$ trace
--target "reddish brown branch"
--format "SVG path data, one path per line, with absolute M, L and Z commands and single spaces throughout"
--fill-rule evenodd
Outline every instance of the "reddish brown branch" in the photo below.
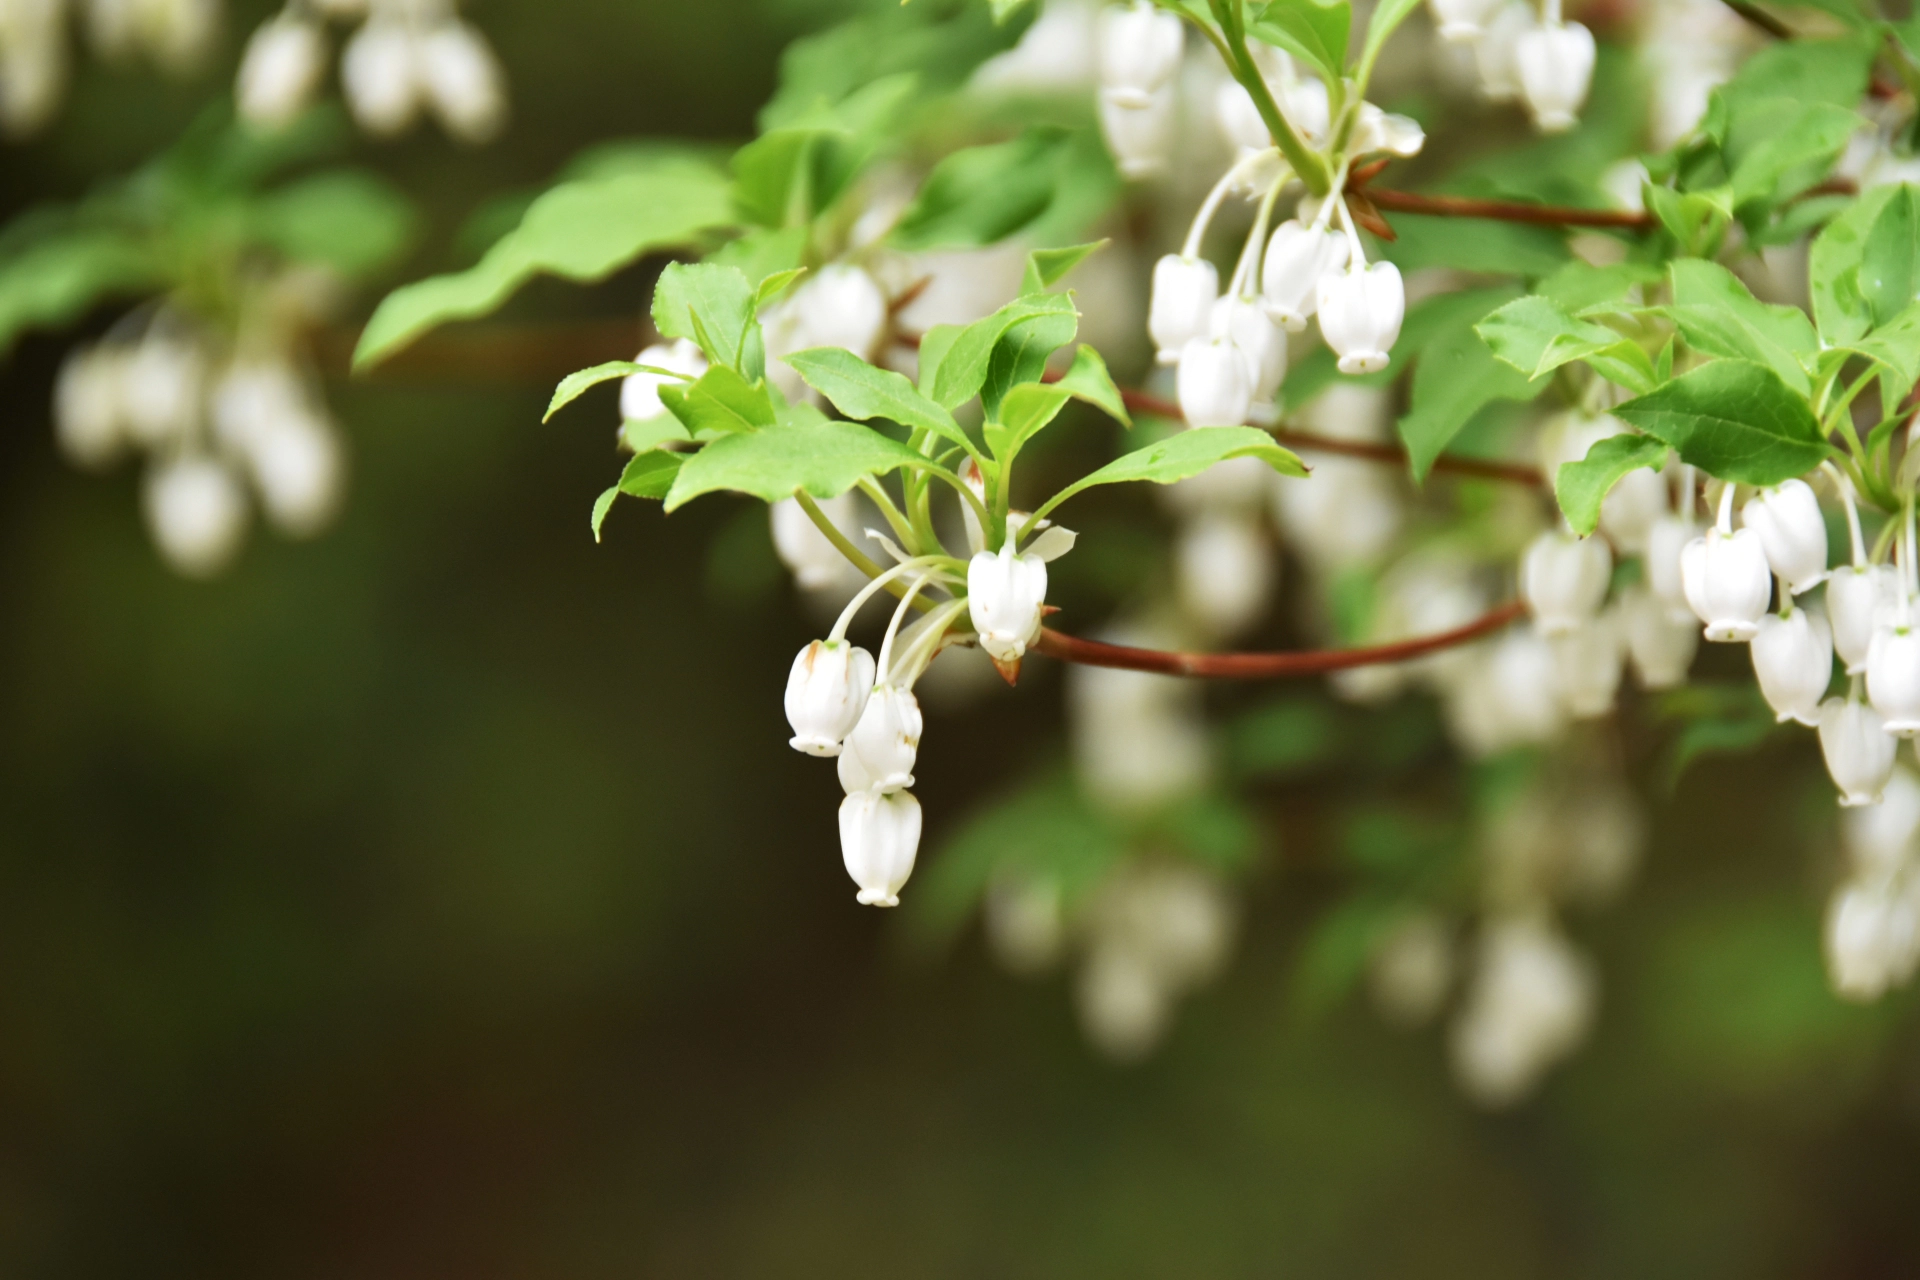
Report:
M 1396 445 L 1342 440 L 1281 426 L 1271 431 L 1277 442 L 1295 449 L 1321 452 L 1404 466 L 1409 463 L 1405 448 Z M 1432 472 L 1523 484 L 1538 487 L 1545 483 L 1539 469 L 1522 464 L 1467 458 L 1443 454 L 1431 465 Z M 1178 404 L 1142 391 L 1123 388 L 1121 396 L 1130 409 L 1182 421 Z
M 1399 663 L 1471 642 L 1501 629 L 1525 615 L 1525 606 L 1516 600 L 1465 626 L 1448 632 L 1399 643 L 1361 648 L 1271 653 L 1235 653 L 1213 654 L 1142 649 L 1077 638 L 1043 628 L 1034 649 L 1058 660 L 1080 664 L 1197 678 L 1254 680 L 1302 677 L 1361 667 Z
M 1649 230 L 1655 222 L 1650 214 L 1615 210 L 1598 210 L 1446 195 L 1426 195 L 1403 191 L 1368 187 L 1364 193 L 1378 210 L 1421 215 L 1489 219 L 1538 225 L 1613 228 L 1637 231 Z

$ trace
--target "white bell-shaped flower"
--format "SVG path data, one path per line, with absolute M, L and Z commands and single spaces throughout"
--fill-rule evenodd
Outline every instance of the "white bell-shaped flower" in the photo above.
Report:
M 1668 514 L 1654 521 L 1649 529 L 1643 565 L 1647 584 L 1653 595 L 1677 617 L 1693 617 L 1685 591 L 1682 563 L 1684 549 L 1699 536 L 1699 527 L 1689 520 Z
M 868 791 L 848 795 L 839 808 L 839 823 L 844 866 L 859 888 L 857 900 L 860 904 L 887 907 L 898 906 L 898 893 L 912 873 L 921 832 L 922 815 L 918 800 L 908 792 L 879 793 Z
M 637 372 L 623 379 L 620 392 L 620 412 L 623 421 L 647 421 L 658 417 L 667 411 L 660 398 L 660 390 L 667 385 L 687 385 L 677 380 L 660 374 Z M 680 339 L 670 344 L 653 344 L 643 349 L 635 358 L 635 363 L 681 373 L 696 379 L 706 372 L 709 363 L 698 345 L 686 339 Z
M 1517 57 L 1517 47 L 1520 37 L 1536 29 L 1537 23 L 1533 7 L 1522 0 L 1508 0 L 1484 27 L 1481 37 L 1473 45 L 1474 59 L 1479 76 L 1482 96 L 1490 102 L 1510 102 L 1520 97 L 1523 89 Z
M 1652 528 L 1670 509 L 1667 481 L 1658 473 L 1645 467 L 1628 472 L 1603 499 L 1598 528 L 1625 555 L 1643 554 L 1647 551 Z
M 227 567 L 239 550 L 247 527 L 247 502 L 240 484 L 227 467 L 205 455 L 191 455 L 156 467 L 147 476 L 144 487 L 144 509 L 149 530 L 164 559 L 177 571 L 187 577 L 208 578 Z
M 1500 9 L 1501 0 L 1429 0 L 1429 7 L 1441 39 L 1453 43 L 1473 42 L 1480 38 L 1486 26 Z
M 396 135 L 412 124 L 420 108 L 423 88 L 418 68 L 413 34 L 407 26 L 387 18 L 374 18 L 365 23 L 346 44 L 342 52 L 340 70 L 343 93 L 355 121 L 366 131 L 378 135 Z
M 418 72 L 429 105 L 448 133 L 462 142 L 479 145 L 495 136 L 505 122 L 507 103 L 504 74 L 490 46 L 475 28 L 458 20 L 438 23 L 420 39 L 416 55 Z
M 109 464 L 121 454 L 127 442 L 122 387 L 125 356 L 119 349 L 105 344 L 75 349 L 64 361 L 55 386 L 54 415 L 57 442 L 63 454 L 75 465 L 92 470 Z
M 1850 675 L 1864 673 L 1877 618 L 1881 611 L 1893 605 L 1897 592 L 1897 578 L 1894 569 L 1887 565 L 1847 566 L 1834 569 L 1827 579 L 1825 598 L 1834 647 Z
M 1382 152 L 1404 158 L 1415 156 L 1424 148 L 1425 134 L 1419 123 L 1410 117 L 1386 112 L 1371 102 L 1363 102 L 1360 107 L 1349 145 L 1350 154 L 1358 156 Z
M 1108 8 L 1101 14 L 1097 33 L 1099 81 L 1104 91 L 1118 106 L 1135 110 L 1149 107 L 1153 95 L 1170 81 L 1180 65 L 1184 34 L 1180 17 L 1158 9 L 1146 0 L 1125 6 Z
M 1178 102 L 1173 86 L 1169 85 L 1155 92 L 1146 107 L 1128 107 L 1104 91 L 1099 96 L 1099 116 L 1103 137 L 1121 175 L 1128 180 L 1140 180 L 1157 175 L 1167 169 L 1175 140 Z
M 1554 635 L 1550 642 L 1556 669 L 1556 687 L 1567 712 L 1576 719 L 1592 719 L 1610 714 L 1614 708 L 1623 668 L 1621 627 L 1618 616 L 1611 610 L 1574 629 Z
M 1830 630 L 1825 615 L 1793 606 L 1786 615 L 1769 614 L 1762 619 L 1750 646 L 1752 662 L 1761 691 L 1780 722 L 1792 720 L 1807 726 L 1818 726 L 1821 704 L 1832 676 L 1833 653 Z
M 1191 427 L 1243 425 L 1252 412 L 1253 388 L 1246 359 L 1232 340 L 1221 337 L 1198 337 L 1189 341 L 1182 351 L 1177 374 L 1177 393 L 1183 416 Z
M 1534 617 L 1535 625 L 1543 636 L 1555 636 L 1577 631 L 1596 616 L 1607 595 L 1612 571 L 1612 552 L 1604 539 L 1593 537 L 1581 539 L 1550 530 L 1536 537 L 1523 556 L 1520 577 L 1521 592 Z
M 1215 95 L 1215 119 L 1221 134 L 1241 158 L 1270 147 L 1273 143 L 1268 129 L 1250 93 L 1238 81 L 1228 80 L 1220 84 Z
M 1153 275 L 1149 319 L 1149 332 L 1156 345 L 1158 363 L 1169 366 L 1178 364 L 1187 342 L 1210 335 L 1214 307 L 1219 297 L 1218 272 L 1211 262 L 1170 253 L 1156 263 Z
M 872 654 L 846 640 L 815 641 L 799 652 L 791 668 L 784 698 L 785 713 L 795 735 L 789 741 L 793 748 L 814 756 L 831 757 L 841 754 L 842 744 L 859 722 L 873 688 L 876 668 Z
M 1877 628 L 1870 644 L 1866 665 L 1866 684 L 1869 700 L 1884 720 L 1887 733 L 1902 737 L 1920 736 L 1920 630 L 1910 626 L 1883 625 Z
M 798 315 L 809 346 L 842 348 L 868 359 L 874 355 L 885 333 L 888 320 L 887 298 L 873 276 L 860 267 L 836 262 L 807 277 L 793 295 L 790 305 Z
M 1821 747 L 1829 773 L 1841 795 L 1840 804 L 1845 807 L 1879 804 L 1894 769 L 1897 743 L 1886 731 L 1882 717 L 1873 708 L 1854 699 L 1831 698 L 1821 705 L 1818 729 Z
M 1016 554 L 1011 536 L 997 553 L 982 551 L 973 556 L 968 566 L 968 600 L 970 617 L 982 648 L 998 663 L 1018 662 L 1040 634 L 1047 584 L 1046 562 L 1035 553 Z
M 1622 595 L 1622 618 L 1628 652 L 1639 684 L 1647 690 L 1670 689 L 1684 684 L 1701 640 L 1700 628 L 1689 613 L 1680 616 L 1644 584 L 1636 584 Z
M 924 726 L 923 716 L 914 693 L 888 683 L 873 688 L 852 731 L 845 737 L 838 758 L 838 776 L 846 793 L 899 791 L 914 785 L 913 771 Z
M 1405 293 L 1401 274 L 1394 264 L 1384 261 L 1322 276 L 1315 289 L 1321 330 L 1329 346 L 1339 355 L 1338 368 L 1342 373 L 1353 375 L 1377 372 L 1388 367 L 1391 349 L 1398 338 L 1405 311 Z
M 1771 599 L 1771 575 L 1758 533 L 1750 528 L 1728 533 L 1716 527 L 1686 545 L 1681 554 L 1682 583 L 1687 603 L 1705 625 L 1705 639 L 1717 642 L 1744 642 L 1752 639 Z
M 1827 571 L 1828 542 L 1826 525 L 1813 489 L 1803 481 L 1793 478 L 1775 489 L 1762 491 L 1742 507 L 1743 525 L 1757 530 L 1773 573 L 1787 581 L 1789 591 L 1796 597 L 1821 582 Z
M 1259 522 L 1237 512 L 1206 513 L 1182 528 L 1174 547 L 1177 595 L 1184 610 L 1212 636 L 1224 638 L 1239 634 L 1259 620 L 1270 600 L 1276 575 L 1276 558 L 1273 546 Z
M 321 531 L 334 517 L 344 494 L 346 469 L 345 452 L 337 432 L 323 419 L 308 411 L 270 421 L 250 442 L 245 455 L 269 521 L 291 537 L 309 537 Z
M 1263 307 L 1255 301 L 1227 297 L 1219 300 L 1213 310 L 1210 329 L 1212 337 L 1229 339 L 1239 351 L 1247 367 L 1253 403 L 1272 404 L 1287 370 L 1287 339 L 1284 331 L 1271 320 Z
M 308 104 L 324 71 L 327 53 L 324 37 L 318 24 L 285 12 L 258 27 L 250 38 L 241 61 L 235 93 L 238 110 L 247 122 L 267 128 L 286 124 Z
M 1539 27 L 1520 34 L 1515 41 L 1513 57 L 1521 87 L 1538 130 L 1550 133 L 1566 131 L 1577 122 L 1578 114 L 1585 102 L 1592 78 L 1596 54 L 1595 40 L 1590 30 L 1580 23 L 1568 23 Z
M 1345 268 L 1351 250 L 1346 238 L 1332 229 L 1313 229 L 1297 220 L 1284 221 L 1274 232 L 1268 244 L 1262 268 L 1262 297 L 1270 317 L 1290 332 L 1301 332 L 1316 309 L 1318 284 L 1322 278 Z

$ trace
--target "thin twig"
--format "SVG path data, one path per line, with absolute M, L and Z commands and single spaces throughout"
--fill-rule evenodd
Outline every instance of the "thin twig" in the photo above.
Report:
M 1403 447 L 1391 444 L 1348 441 L 1283 426 L 1271 429 L 1276 441 L 1291 448 L 1330 453 L 1390 464 L 1408 465 L 1408 454 Z M 1542 487 L 1545 482 L 1539 469 L 1524 464 L 1468 458 L 1443 453 L 1429 468 L 1434 472 Z M 1184 420 L 1177 404 L 1146 392 L 1122 388 L 1122 398 L 1130 409 L 1176 420 Z
M 1655 223 L 1651 214 L 1617 210 L 1598 210 L 1446 195 L 1428 195 L 1389 189 L 1366 187 L 1364 193 L 1379 210 L 1432 216 L 1476 218 L 1551 226 L 1572 226 L 1614 228 L 1638 231 L 1650 229 Z
M 1500 630 L 1524 615 L 1526 606 L 1516 600 L 1467 625 L 1451 631 L 1404 642 L 1362 648 L 1292 652 L 1207 654 L 1143 649 L 1082 639 L 1044 628 L 1033 649 L 1055 659 L 1072 663 L 1197 678 L 1254 680 L 1303 677 L 1368 666 L 1398 663 L 1465 644 Z
M 1795 32 L 1779 19 L 1746 0 L 1723 0 L 1727 7 L 1755 28 L 1777 39 L 1788 40 L 1795 38 Z

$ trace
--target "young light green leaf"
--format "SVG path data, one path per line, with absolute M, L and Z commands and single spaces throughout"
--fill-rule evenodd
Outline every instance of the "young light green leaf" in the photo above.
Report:
M 665 500 L 668 513 L 699 495 L 720 490 L 736 490 L 772 503 L 802 489 L 818 499 L 837 497 L 865 476 L 884 474 L 903 467 L 932 468 L 931 460 L 867 426 L 844 421 L 808 420 L 802 415 L 795 415 L 777 426 L 718 439 L 687 459 Z
M 860 422 L 882 417 L 909 427 L 927 430 L 975 455 L 978 451 L 947 409 L 920 394 L 903 374 L 874 367 L 843 348 L 814 348 L 786 357 L 786 362 L 814 389 L 822 394 L 845 416 Z
M 1527 296 L 1506 305 L 1476 326 L 1476 332 L 1500 359 L 1536 380 L 1564 364 L 1583 359 L 1604 377 L 1641 392 L 1654 386 L 1652 364 L 1642 349 L 1601 324 L 1573 318 L 1542 296 Z
M 998 417 L 1002 398 L 1019 385 L 1037 382 L 1044 378 L 1053 353 L 1074 340 L 1078 329 L 1078 318 L 1069 312 L 1036 316 L 1011 326 L 995 346 L 989 362 L 988 372 L 979 392 L 982 405 L 989 418 Z
M 1858 288 L 1876 325 L 1885 325 L 1908 308 L 1920 295 L 1920 204 L 1912 185 L 1900 184 L 1885 203 L 1867 235 L 1859 268 Z
M 615 500 L 619 497 L 620 491 L 617 485 L 607 489 L 600 494 L 593 505 L 590 520 L 591 529 L 596 545 L 602 541 L 602 526 Z
M 680 454 L 655 450 L 641 453 L 628 461 L 618 483 L 604 492 L 597 498 L 592 510 L 591 525 L 596 543 L 600 541 L 604 520 L 618 496 L 622 494 L 657 501 L 663 499 L 669 491 L 686 458 Z
M 1059 248 L 1035 250 L 1029 254 L 1022 289 L 1023 296 L 1040 293 L 1056 284 L 1088 256 L 1106 247 L 1112 242 L 1109 238 L 1094 242 Z
M 1338 3 L 1322 4 L 1314 0 L 1273 0 L 1260 8 L 1257 15 L 1248 23 L 1247 34 L 1305 60 L 1318 69 L 1325 80 L 1336 81 L 1345 75 L 1347 47 L 1352 24 L 1351 5 L 1342 0 Z
M 632 453 L 642 453 L 665 444 L 691 442 L 692 437 L 675 416 L 668 411 L 647 419 L 630 419 L 623 422 L 620 433 L 621 444 Z
M 1767 365 L 1801 396 L 1809 392 L 1809 382 L 1801 359 L 1818 353 L 1820 343 L 1804 313 L 1795 307 L 1766 305 L 1755 299 L 1742 282 L 1723 266 L 1697 259 L 1676 259 L 1671 265 L 1672 304 L 1659 309 L 1673 319 L 1688 343 L 1702 354 L 1746 359 Z
M 1684 193 L 1649 182 L 1642 186 L 1648 209 L 1675 241 L 1684 255 L 1711 257 L 1717 253 L 1731 220 L 1731 210 L 1721 201 L 1708 194 L 1695 192 Z
M 1860 268 L 1869 235 L 1881 214 L 1902 188 L 1890 185 L 1864 191 L 1853 205 L 1827 225 L 1813 241 L 1809 255 L 1809 287 L 1815 323 L 1824 342 L 1834 346 L 1844 345 L 1862 336 L 1870 326 L 1873 314 L 1859 287 Z
M 1102 357 L 1092 346 L 1082 345 L 1077 349 L 1073 362 L 1064 376 L 1055 384 L 1076 398 L 1093 405 L 1129 428 L 1133 425 L 1121 392 L 1114 382 Z
M 628 361 L 612 361 L 569 374 L 558 384 L 542 419 L 543 423 L 549 421 L 558 411 L 593 387 L 604 382 L 642 372 L 665 374 L 669 371 Z
M 1042 317 L 1070 318 L 1077 324 L 1078 314 L 1069 295 L 1043 294 L 1017 299 L 950 337 L 941 333 L 942 346 L 933 352 L 934 362 L 929 366 L 929 352 L 923 342 L 921 391 L 949 411 L 979 393 L 985 384 L 996 347 L 1014 326 Z
M 1909 388 L 1920 378 L 1920 302 L 1909 306 L 1889 322 L 1878 327 L 1866 337 L 1851 344 L 1847 349 L 1865 356 L 1881 365 L 1893 375 L 1892 387 L 1897 391 L 1902 384 Z M 1898 405 L 1905 397 L 1905 392 L 1889 396 L 1883 394 L 1883 401 Z
M 1712 362 L 1616 408 L 1613 414 L 1677 450 L 1685 461 L 1720 479 L 1755 485 L 1775 485 L 1813 469 L 1832 452 L 1806 400 L 1792 391 L 1770 368 L 1744 360 L 1729 359 Z
M 689 339 L 701 344 L 711 362 L 741 371 L 747 345 L 747 336 L 755 321 L 757 297 L 755 288 L 740 269 L 706 263 L 694 264 L 672 263 L 662 271 L 655 288 L 652 311 L 655 326 L 664 337 Z
M 127 295 L 159 285 L 166 277 L 159 259 L 131 236 L 110 229 L 79 229 L 44 236 L 0 260 L 0 354 L 4 354 L 26 329 L 64 326 L 79 319 L 98 302 L 109 296 Z
M 1621 434 L 1596 441 L 1582 461 L 1561 464 L 1554 479 L 1556 498 L 1570 525 L 1581 536 L 1590 535 L 1596 528 L 1604 499 L 1614 486 L 1630 472 L 1646 467 L 1658 467 L 1665 459 L 1669 448 L 1665 443 L 1650 436 Z
M 714 365 L 694 383 L 663 386 L 659 393 L 662 403 L 686 428 L 693 439 L 700 440 L 770 427 L 777 421 L 774 406 L 764 382 L 749 383 L 738 373 L 723 365 Z
M 1010 141 L 960 149 L 941 159 L 923 183 L 915 201 L 900 218 L 891 235 L 896 246 L 913 252 L 940 247 L 977 247 L 994 244 L 1022 230 L 1044 213 L 1054 199 L 1060 156 L 1070 141 L 1066 130 L 1056 127 L 1033 127 Z
M 1445 328 L 1421 353 L 1414 364 L 1410 411 L 1397 426 L 1407 448 L 1410 468 L 1416 483 L 1423 482 L 1432 465 L 1463 427 L 1482 409 L 1498 400 L 1529 401 L 1540 395 L 1547 385 L 1494 358 L 1475 330 L 1470 315 Z
M 650 252 L 696 244 L 704 234 L 733 222 L 727 182 L 713 166 L 681 156 L 664 158 L 645 171 L 558 184 L 532 203 L 517 227 L 494 243 L 476 265 L 461 272 L 429 278 L 400 288 L 383 300 L 364 329 L 354 355 L 354 367 L 362 370 L 384 359 L 440 324 L 490 314 L 531 277 L 544 273 L 579 282 L 597 281 Z
M 1115 483 L 1142 482 L 1169 484 L 1197 475 L 1219 462 L 1240 457 L 1258 457 L 1283 476 L 1306 477 L 1309 471 L 1294 453 L 1275 444 L 1269 435 L 1250 426 L 1196 428 L 1185 430 L 1114 460 L 1059 492 L 1042 507 L 1044 513 L 1088 488 Z
M 1012 388 L 1001 400 L 998 417 L 999 431 L 990 436 L 997 459 L 1004 465 L 1014 457 L 1027 440 L 1051 423 L 1071 397 L 1071 393 L 1057 384 L 1025 383 Z

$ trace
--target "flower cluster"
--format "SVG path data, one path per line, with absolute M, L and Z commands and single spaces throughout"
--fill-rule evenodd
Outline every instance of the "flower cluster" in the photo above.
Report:
M 1572 128 L 1587 98 L 1596 59 L 1596 43 L 1590 30 L 1580 23 L 1563 21 L 1560 0 L 1543 0 L 1538 10 L 1526 0 L 1428 0 L 1441 40 L 1471 46 L 1483 96 L 1494 102 L 1523 101 L 1537 129 L 1551 134 Z
M 329 54 L 324 25 L 330 20 L 362 23 L 342 49 L 340 65 L 342 91 L 354 119 L 368 133 L 385 136 L 403 133 L 424 111 L 432 114 L 453 139 L 474 144 L 490 141 L 505 123 L 507 108 L 504 76 L 490 45 L 476 27 L 459 19 L 452 0 L 289 0 L 288 6 L 257 28 L 247 42 L 235 88 L 236 103 L 243 118 L 264 129 L 285 125 L 311 102 L 324 75 Z
M 16 136 L 32 133 L 47 123 L 58 109 L 69 77 L 68 0 L 0 0 L 0 132 Z M 220 0 L 77 0 L 73 7 L 84 14 L 89 41 L 102 59 L 118 63 L 142 54 L 170 73 L 185 74 L 199 67 L 213 48 L 221 23 Z

